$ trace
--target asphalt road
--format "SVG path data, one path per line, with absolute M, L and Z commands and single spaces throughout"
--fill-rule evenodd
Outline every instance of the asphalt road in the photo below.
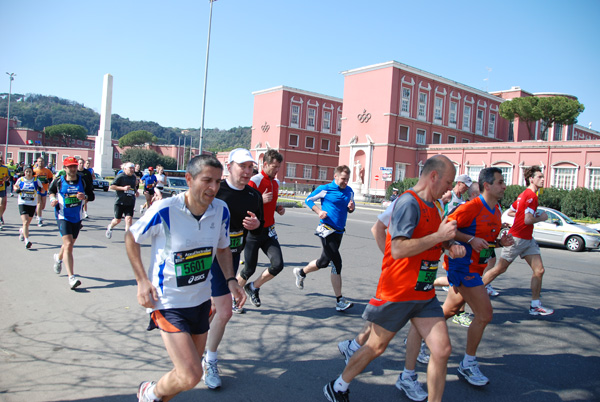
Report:
M 19 217 L 15 198 L 8 198 L 5 229 L 0 234 L 1 261 L 0 266 L 0 401 L 133 401 L 139 382 L 158 378 L 172 367 L 157 331 L 147 332 L 148 315 L 136 302 L 136 287 L 123 245 L 123 222 L 108 241 L 103 234 L 112 214 L 113 193 L 97 192 L 97 199 L 89 208 L 90 215 L 75 246 L 75 269 L 83 284 L 76 292 L 68 289 L 66 274 L 54 274 L 52 256 L 61 245 L 54 220 L 48 218 L 46 227 L 32 227 L 33 248 L 27 251 L 18 239 Z M 342 246 L 344 295 L 357 304 L 345 313 L 336 312 L 328 272 L 318 272 L 308 276 L 303 292 L 295 288 L 292 268 L 302 266 L 320 254 L 319 240 L 313 234 L 318 218 L 308 209 L 288 209 L 285 215 L 277 218 L 277 228 L 286 264 L 284 271 L 261 290 L 262 308 L 248 306 L 246 314 L 232 317 L 220 349 L 220 368 L 224 387 L 213 392 L 200 383 L 195 389 L 179 396 L 177 401 L 324 401 L 322 386 L 339 375 L 345 365 L 336 345 L 339 341 L 353 338 L 362 325 L 361 312 L 375 290 L 382 258 L 369 232 L 379 210 L 360 207 L 350 218 Z M 573 253 L 563 249 L 543 247 L 541 252 L 546 265 L 542 303 L 557 310 L 553 316 L 539 318 L 528 316 L 530 268 L 519 260 L 493 284 L 502 294 L 493 300 L 494 318 L 486 330 L 477 356 L 483 373 L 491 379 L 484 388 L 475 388 L 457 376 L 457 366 L 464 353 L 467 329 L 448 322 L 454 352 L 449 361 L 444 401 L 600 401 L 600 301 L 598 289 L 600 278 L 600 251 Z M 404 328 L 383 355 L 372 363 L 349 387 L 352 401 L 409 401 L 394 385 L 404 361 Z M 419 379 L 425 382 L 425 365 L 418 365 Z M 443 301 L 446 293 L 439 289 L 438 298 Z M 142 249 L 148 262 L 148 245 Z M 261 255 L 261 271 L 267 260 Z M 52 217 L 49 207 L 45 216 Z

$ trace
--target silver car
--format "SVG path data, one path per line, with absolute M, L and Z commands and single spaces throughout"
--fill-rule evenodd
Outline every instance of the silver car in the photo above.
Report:
M 559 211 L 545 207 L 537 207 L 537 213 L 546 212 L 549 218 L 545 221 L 534 224 L 533 238 L 539 243 L 559 245 L 565 246 L 568 250 L 578 252 L 588 248 L 592 249 L 600 247 L 600 232 L 581 224 L 576 223 Z M 515 218 L 508 215 L 509 209 L 502 215 L 502 222 L 512 225 Z
M 174 196 L 189 189 L 185 177 L 167 177 L 167 185 L 163 188 L 162 192 L 163 196 L 169 197 L 170 196 Z

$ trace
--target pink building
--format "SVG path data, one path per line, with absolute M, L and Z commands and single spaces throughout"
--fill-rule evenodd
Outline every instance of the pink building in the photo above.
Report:
M 276 149 L 283 155 L 284 161 L 277 177 L 284 187 L 295 187 L 306 190 L 333 180 L 333 169 L 338 165 L 342 115 L 342 99 L 283 86 L 260 91 L 254 92 L 254 110 L 252 130 L 251 151 L 257 162 L 261 165 L 264 154 L 270 148 Z
M 283 86 L 255 93 L 252 150 L 259 157 L 267 148 L 274 148 L 284 154 L 285 171 L 279 174 L 280 181 L 304 184 L 319 184 L 332 179 L 332 168 L 343 163 L 351 167 L 351 185 L 357 196 L 383 196 L 389 183 L 408 177 L 417 177 L 426 159 L 435 154 L 446 154 L 455 164 L 458 174 L 466 173 L 476 180 L 482 168 L 492 166 L 501 167 L 508 184 L 523 184 L 523 168 L 534 164 L 541 165 L 547 173 L 546 185 L 570 189 L 581 186 L 600 190 L 600 133 L 578 125 L 563 127 L 556 125 L 547 131 L 548 140 L 542 140 L 540 123 L 535 124 L 532 140 L 525 124 L 516 120 L 511 122 L 499 117 L 499 105 L 507 99 L 525 96 L 555 96 L 551 93 L 533 94 L 514 87 L 507 91 L 488 93 L 457 82 L 401 63 L 392 61 L 344 72 L 344 101 Z M 323 139 L 336 142 L 335 153 L 325 152 L 320 143 Z M 329 132 L 323 132 L 324 111 L 333 111 Z M 315 171 L 328 173 L 314 176 Z

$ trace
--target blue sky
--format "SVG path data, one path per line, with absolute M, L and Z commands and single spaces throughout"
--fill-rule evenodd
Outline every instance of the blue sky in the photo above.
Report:
M 600 23 L 600 1 L 462 1 L 254 0 L 217 0 L 213 6 L 205 127 L 225 129 L 252 124 L 253 102 L 252 92 L 283 85 L 337 97 L 343 97 L 343 71 L 393 60 L 419 68 L 479 89 L 493 91 L 519 86 L 530 92 L 558 92 L 577 96 L 587 109 L 579 118 L 580 124 L 600 130 Z M 0 0 L 4 36 L 0 56 L 0 92 L 8 92 L 9 79 L 3 72 L 14 72 L 13 92 L 52 95 L 78 102 L 100 111 L 103 74 L 113 74 L 113 113 L 134 120 L 154 121 L 166 127 L 200 128 L 209 8 L 209 0 L 142 1 L 138 0 L 57 0 Z

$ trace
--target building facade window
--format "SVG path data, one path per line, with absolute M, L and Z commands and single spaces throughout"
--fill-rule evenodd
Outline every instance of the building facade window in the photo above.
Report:
M 476 123 L 476 133 L 478 134 L 482 134 L 483 132 L 483 123 L 484 111 L 480 109 L 477 110 Z
M 458 106 L 457 102 L 452 101 L 450 102 L 449 115 L 449 123 L 452 127 L 456 127 L 457 120 Z
M 320 167 L 318 172 L 319 176 L 318 179 L 322 181 L 326 181 L 327 179 L 327 167 Z
M 399 126 L 399 131 L 398 140 L 404 142 L 408 142 L 409 140 L 409 127 L 407 126 L 401 126 L 403 125 Z
M 322 139 L 321 142 L 321 150 L 324 151 L 328 151 L 329 149 L 330 144 L 330 140 L 328 139 Z
M 510 121 L 509 124 L 508 137 L 508 141 L 514 141 L 514 121 Z
M 315 139 L 314 137 L 307 136 L 305 140 L 305 147 L 308 149 L 314 149 L 314 145 Z
M 409 115 L 410 113 L 410 107 L 411 89 L 409 88 L 402 88 L 401 112 L 402 115 Z
M 590 168 L 589 171 L 589 189 L 592 190 L 600 190 L 600 168 Z
M 569 125 L 567 129 L 567 140 L 569 141 L 573 140 L 573 125 Z
M 421 145 L 425 145 L 426 143 L 426 131 L 422 129 L 417 129 L 416 132 L 416 143 Z
M 555 123 L 554 125 L 554 129 L 553 140 L 556 141 L 561 141 L 562 139 L 563 125 L 559 123 Z
M 296 164 L 294 163 L 287 163 L 286 176 L 287 177 L 293 178 L 296 177 Z
M 471 166 L 467 166 L 467 170 L 466 174 L 471 178 L 473 182 L 478 182 L 479 178 L 479 175 L 484 166 L 478 165 L 473 165 Z
M 340 142 L 338 141 L 336 141 L 336 146 L 335 150 L 338 154 L 340 150 Z
M 548 126 L 543 122 L 545 121 L 540 121 L 540 128 L 539 139 L 541 139 L 543 141 L 547 141 L 548 135 Z
M 490 137 L 494 137 L 495 135 L 495 130 L 496 116 L 494 113 L 490 113 L 488 127 L 488 136 Z
M 451 144 L 456 143 L 456 137 L 454 136 L 450 136 L 449 134 L 448 139 L 448 143 Z
M 300 117 L 300 106 L 298 105 L 292 105 L 291 107 L 290 126 L 296 128 L 298 128 Z
M 299 144 L 299 135 L 295 134 L 290 134 L 289 139 L 289 146 L 297 147 Z
M 336 130 L 339 135 L 341 133 L 342 123 L 342 112 L 341 108 L 338 108 L 337 113 L 337 125 Z
M 441 144 L 442 142 L 442 134 L 440 133 L 434 132 L 433 135 L 432 140 L 432 144 Z
M 465 138 L 463 138 L 461 142 L 464 143 L 470 143 L 470 140 Z
M 469 131 L 470 129 L 471 110 L 471 106 L 465 104 L 463 114 L 462 129 L 465 130 Z
M 402 181 L 405 179 L 406 171 L 406 165 L 403 163 L 398 163 L 398 161 L 395 165 L 395 181 Z
M 424 120 L 426 119 L 427 107 L 427 100 L 428 94 L 421 92 L 419 94 L 418 116 L 419 119 Z
M 513 167 L 511 166 L 505 167 L 507 166 L 496 166 L 502 171 L 502 175 L 504 179 L 504 181 L 507 186 L 512 184 Z
M 329 111 L 324 111 L 323 116 L 323 124 L 322 131 L 329 133 L 330 132 L 331 124 L 331 112 Z
M 442 116 L 443 104 L 443 99 L 440 97 L 435 96 L 434 113 L 434 119 L 437 123 L 441 124 L 442 119 L 443 115 Z
M 312 178 L 312 166 L 308 165 L 304 165 L 303 174 L 303 178 L 308 179 Z
M 561 189 L 571 190 L 576 189 L 577 169 L 573 167 L 559 167 L 553 168 L 553 173 L 552 186 Z
M 315 130 L 316 113 L 316 109 L 314 108 L 308 108 L 307 125 L 307 129 L 311 130 Z

